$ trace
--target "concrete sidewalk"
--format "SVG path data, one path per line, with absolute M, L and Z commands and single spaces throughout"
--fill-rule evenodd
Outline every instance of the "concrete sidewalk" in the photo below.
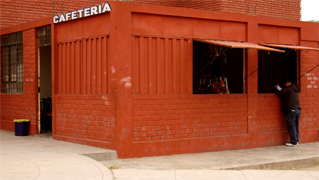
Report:
M 135 180 L 139 179 L 144 180 L 158 180 L 163 179 L 170 180 L 209 180 L 213 179 L 224 180 L 279 180 L 292 179 L 319 180 L 319 170 L 311 168 L 305 172 L 304 167 L 318 165 L 319 149 L 319 143 L 304 143 L 297 147 L 276 146 L 270 147 L 239 150 L 233 150 L 191 154 L 125 159 L 116 159 L 116 152 L 111 150 L 82 145 L 35 136 L 16 136 L 11 132 L 0 130 L 0 135 L 1 139 L 0 144 L 0 180 L 26 180 L 30 179 L 35 180 L 48 180 L 55 179 L 62 180 L 66 179 L 89 180 Z
M 68 180 L 78 180 L 82 179 L 95 180 L 112 180 L 113 178 L 110 170 L 95 160 L 79 154 L 109 153 L 109 152 L 113 153 L 114 151 L 93 147 L 54 140 L 51 138 L 46 138 L 34 136 L 15 136 L 13 132 L 11 132 L 0 130 L 0 135 L 1 139 L 0 144 L 0 159 L 1 163 L 0 166 L 0 179 L 3 180 Z

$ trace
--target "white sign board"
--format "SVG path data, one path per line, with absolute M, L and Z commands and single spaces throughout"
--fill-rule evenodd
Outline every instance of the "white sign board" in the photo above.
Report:
M 71 20 L 87 17 L 94 15 L 100 14 L 111 11 L 111 7 L 110 7 L 109 3 L 106 3 L 102 4 L 94 6 L 81 9 L 70 12 L 64 13 L 65 14 L 55 15 L 53 18 L 53 22 L 55 23 L 59 23 Z

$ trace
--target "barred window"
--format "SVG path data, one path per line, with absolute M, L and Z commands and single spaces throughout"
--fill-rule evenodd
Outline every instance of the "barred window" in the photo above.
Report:
M 38 28 L 38 46 L 41 47 L 51 45 L 51 26 L 49 25 L 50 26 L 46 26 Z
M 246 58 L 244 49 L 240 48 L 229 48 L 225 46 L 214 44 L 209 43 L 209 41 L 205 42 L 202 42 L 194 40 L 193 43 L 193 94 L 236 94 L 245 94 L 245 81 L 244 79 Z
M 17 32 L 19 33 L 15 33 L 1 36 L 1 93 L 16 94 L 23 93 L 23 47 L 22 32 Z

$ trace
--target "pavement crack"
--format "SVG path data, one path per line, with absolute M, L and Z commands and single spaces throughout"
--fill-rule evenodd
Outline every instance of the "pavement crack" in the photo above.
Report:
M 36 163 L 31 160 L 18 156 L 10 154 L 2 153 L 0 153 L 8 156 L 11 156 L 17 158 L 22 159 L 26 161 L 30 162 L 36 166 L 39 172 L 38 173 L 34 180 L 35 180 L 39 177 L 41 173 L 41 169 L 40 168 Z
M 113 170 L 110 170 L 112 175 L 112 180 L 115 180 L 116 179 L 114 174 Z
M 312 175 L 311 173 L 307 172 L 307 174 L 315 178 L 316 180 L 317 178 L 317 177 Z
M 242 171 L 240 171 L 243 176 L 244 176 L 246 180 L 250 180 L 249 179 Z

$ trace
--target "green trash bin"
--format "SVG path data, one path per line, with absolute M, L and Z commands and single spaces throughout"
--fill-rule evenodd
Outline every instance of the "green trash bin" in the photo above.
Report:
M 14 119 L 15 127 L 15 135 L 18 136 L 27 136 L 28 134 L 29 125 L 30 121 L 27 119 Z

